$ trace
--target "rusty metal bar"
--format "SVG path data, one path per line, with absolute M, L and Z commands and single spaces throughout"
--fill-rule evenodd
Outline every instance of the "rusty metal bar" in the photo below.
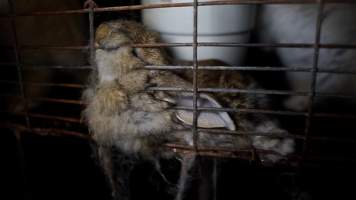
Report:
M 47 45 L 22 45 L 21 44 L 20 49 L 25 50 L 36 50 L 40 49 L 53 50 L 89 50 L 90 48 L 90 46 L 86 45 L 81 45 L 65 46 Z
M 273 67 L 267 66 L 199 66 L 197 70 L 220 71 L 272 71 L 295 72 L 312 72 L 312 67 L 301 67 L 295 66 L 287 67 L 277 66 Z M 30 70 L 53 69 L 77 70 L 94 69 L 89 65 L 67 66 L 55 66 L 57 65 L 39 66 L 29 65 L 23 64 L 23 69 Z M 148 65 L 143 68 L 151 70 L 188 70 L 193 68 L 193 66 L 172 65 L 160 66 L 154 66 Z M 318 69 L 317 73 L 328 73 L 339 74 L 356 75 L 356 71 L 352 70 L 327 69 Z M 11 65 L 11 66 L 16 65 L 16 63 L 7 62 L 3 63 L 0 63 L 0 66 L 4 66 Z M 336 68 L 335 66 L 330 68 Z
M 38 134 L 42 136 L 66 136 L 75 137 L 83 139 L 92 141 L 90 135 L 79 132 L 63 130 L 61 129 L 56 129 L 34 128 L 28 128 L 25 126 L 13 124 L 5 124 L 1 123 L 0 127 L 11 128 L 18 130 L 22 133 L 23 132 L 31 132 L 35 134 Z M 251 158 L 251 152 L 247 149 L 240 149 L 218 148 L 201 148 L 198 153 L 199 155 L 208 156 L 220 157 L 233 158 L 247 159 Z M 175 152 L 180 153 L 191 153 L 196 151 L 192 148 L 184 145 L 174 144 L 165 144 L 164 146 L 170 149 Z M 346 158 L 341 159 L 339 158 L 335 159 L 328 157 L 326 158 L 314 156 L 308 157 L 308 161 L 318 160 L 319 159 L 328 160 L 335 161 L 333 160 L 344 161 L 350 161 Z M 288 156 L 288 159 L 296 159 L 295 161 L 302 159 L 296 155 Z M 263 151 L 259 151 L 260 154 L 269 153 L 273 153 L 275 152 Z M 330 138 L 329 141 L 334 141 L 334 138 Z M 314 139 L 319 140 L 317 137 Z M 349 140 L 344 142 L 350 142 Z
M 80 100 L 65 99 L 51 98 L 42 97 L 38 97 L 36 98 L 29 98 L 30 101 L 39 101 L 55 103 L 74 104 L 75 105 L 86 105 Z
M 231 43 L 219 42 L 221 43 L 215 42 L 198 42 L 197 45 L 199 47 L 239 47 L 258 48 L 262 48 L 266 47 L 273 48 L 313 48 L 315 44 L 309 43 Z M 61 50 L 89 50 L 91 45 L 74 45 L 70 46 L 46 45 L 23 45 L 18 48 L 27 50 L 34 49 L 40 49 Z M 194 43 L 157 43 L 135 44 L 128 44 L 126 45 L 138 48 L 148 48 L 171 47 L 192 47 Z M 356 44 L 320 44 L 319 48 L 328 49 L 356 49 Z M 0 48 L 11 48 L 11 46 L 0 46 Z
M 73 131 L 63 130 L 65 129 L 47 128 L 28 128 L 25 126 L 19 124 L 1 123 L 0 122 L 0 127 L 2 128 L 6 128 L 14 130 L 18 130 L 17 131 L 22 133 L 25 132 L 30 132 L 43 136 L 56 136 L 58 137 L 63 136 L 67 136 L 76 137 L 88 140 L 92 140 L 91 136 L 87 133 Z
M 312 67 L 301 67 L 295 66 L 287 67 L 277 66 L 273 67 L 269 66 L 199 66 L 197 70 L 220 71 L 272 71 L 295 72 L 312 72 Z M 29 65 L 23 64 L 23 69 L 30 70 L 53 69 L 77 70 L 88 70 L 86 69 L 92 70 L 93 68 L 89 65 L 67 66 L 61 66 L 53 65 L 43 66 L 45 65 L 39 66 Z M 193 66 L 172 65 L 160 66 L 156 66 L 148 65 L 143 68 L 151 70 L 189 70 L 193 68 Z M 356 71 L 352 70 L 328 69 L 318 69 L 317 73 L 326 73 L 339 74 L 356 75 Z M 0 66 L 16 65 L 16 63 L 6 62 L 4 63 L 0 63 Z M 336 68 L 335 66 L 330 68 Z
M 197 42 L 198 47 L 238 47 L 261 48 L 268 47 L 279 48 L 313 48 L 315 44 L 309 43 L 242 43 L 212 42 Z M 64 45 L 23 45 L 18 48 L 23 49 L 43 49 L 66 50 L 86 50 L 90 49 L 90 45 L 70 45 L 72 46 Z M 140 48 L 147 48 L 170 47 L 192 47 L 194 43 L 146 43 L 142 44 L 126 44 L 129 46 Z M 356 49 L 356 44 L 339 44 L 327 43 L 325 44 L 320 44 L 320 48 L 329 49 Z M 13 46 L 0 46 L 0 48 L 7 49 Z
M 81 100 L 69 99 L 50 98 L 46 97 L 35 97 L 33 98 L 27 98 L 28 101 L 38 101 L 54 103 L 63 103 L 68 104 L 81 105 L 85 105 Z M 20 96 L 9 94 L 0 94 L 0 97 L 15 98 L 20 99 L 22 101 L 26 101 L 25 99 Z
M 246 89 L 226 88 L 198 88 L 198 92 L 219 93 L 234 93 L 255 94 L 276 95 L 285 95 L 292 96 L 290 95 L 299 96 L 307 96 L 311 93 L 309 92 L 288 91 L 282 90 L 276 90 L 254 89 Z M 161 91 L 180 92 L 193 92 L 193 89 L 188 88 L 172 87 L 151 87 L 146 89 L 149 91 Z M 321 93 L 315 92 L 316 97 L 317 96 L 324 97 L 336 98 L 355 99 L 356 97 L 351 95 L 345 95 L 329 93 Z
M 202 2 L 198 2 L 196 6 L 226 5 L 245 4 L 313 4 L 318 3 L 318 0 L 216 0 L 214 1 Z M 101 12 L 124 11 L 128 11 L 148 9 L 162 8 L 183 7 L 194 7 L 194 2 L 190 2 L 186 3 L 169 3 L 149 4 L 141 5 L 123 6 L 96 8 L 93 9 L 94 12 Z M 6 15 L 0 15 L 1 18 L 7 17 L 26 16 L 54 15 L 77 14 L 90 13 L 90 8 L 84 9 L 69 10 L 59 11 L 41 11 L 29 13 L 14 14 Z M 333 3 L 356 3 L 352 0 L 327 0 L 324 2 Z
M 23 65 L 23 69 L 26 70 L 39 70 L 48 69 L 52 69 L 57 70 L 55 69 L 64 70 L 92 70 L 92 67 L 89 65 L 72 66 L 43 66 Z
M 12 18 L 11 21 L 11 27 L 13 35 L 13 45 L 15 56 L 16 69 L 19 83 L 18 81 L 20 92 L 20 96 L 21 94 L 22 98 L 26 99 L 26 94 L 23 82 L 23 74 L 21 66 L 21 58 L 18 40 L 17 30 L 16 26 L 15 19 Z M 15 14 L 15 8 L 12 0 L 8 0 L 8 2 L 10 13 Z M 26 124 L 29 129 L 31 125 L 30 123 L 30 120 L 28 116 L 25 116 Z M 29 104 L 25 103 L 24 112 L 27 113 L 28 113 L 28 105 Z
M 251 131 L 233 131 L 221 129 L 207 129 L 199 128 L 198 131 L 202 133 L 213 134 L 221 135 L 240 136 L 247 136 L 245 135 L 252 136 L 262 136 L 280 138 L 291 138 L 303 140 L 306 138 L 302 135 L 297 135 L 294 131 L 293 134 L 289 134 L 289 133 L 285 131 L 283 132 L 274 132 L 276 131 L 271 132 Z
M 318 12 L 317 16 L 315 34 L 315 43 L 314 48 L 313 63 L 313 67 L 311 72 L 312 78 L 309 88 L 310 92 L 308 98 L 309 102 L 308 109 L 308 114 L 306 118 L 305 133 L 305 138 L 306 138 L 303 145 L 303 161 L 307 156 L 309 138 L 314 110 L 314 101 L 316 90 L 317 73 L 318 69 L 319 59 L 320 43 L 322 24 L 323 16 L 324 4 L 323 0 L 319 0 L 318 8 Z
M 48 128 L 27 128 L 24 126 L 19 124 L 5 123 L 0 123 L 0 128 L 7 128 L 21 131 L 25 131 L 34 132 L 37 134 L 44 136 L 72 136 L 90 140 L 92 139 L 88 133 L 69 131 L 64 129 Z M 277 132 L 269 132 L 265 133 L 261 132 L 238 132 L 234 133 L 234 131 L 221 130 L 217 129 L 208 131 L 203 129 L 198 129 L 198 131 L 203 131 L 209 134 L 227 134 L 233 136 L 240 136 L 244 134 L 251 136 L 256 136 L 277 137 L 284 138 L 293 137 L 297 139 L 304 139 L 304 136 L 298 135 L 286 135 L 288 134 L 281 135 Z M 351 138 L 349 139 L 343 139 L 332 137 L 315 136 L 311 136 L 310 139 L 311 140 L 327 142 L 353 143 L 356 143 L 356 140 Z
M 198 109 L 197 111 L 198 104 L 197 102 L 199 93 L 198 90 L 199 86 L 198 85 L 198 46 L 197 47 L 198 39 L 198 0 L 194 0 L 193 5 L 193 53 L 192 57 L 193 63 L 193 111 L 193 125 L 192 123 L 193 145 L 195 150 L 198 151 L 198 147 L 199 133 L 197 130 L 198 120 Z
M 219 71 L 273 71 L 294 72 L 310 72 L 312 71 L 312 67 L 285 67 L 279 66 L 281 67 L 275 66 L 277 67 L 261 66 L 200 66 L 199 65 L 198 70 Z M 166 65 L 168 66 L 153 66 L 149 65 L 144 67 L 146 68 L 144 69 L 155 70 L 187 70 L 192 69 L 192 66 L 182 66 L 176 65 L 172 66 Z M 356 74 L 356 71 L 349 70 L 327 69 L 318 69 L 317 73 L 325 73 L 346 74 Z
M 198 88 L 198 92 L 217 93 L 231 93 L 254 94 L 268 95 L 299 96 L 309 96 L 310 92 L 286 91 L 287 90 L 276 90 L 254 89 L 247 89 L 225 88 Z M 73 88 L 82 89 L 87 86 L 83 84 L 67 83 L 45 83 L 27 82 L 23 82 L 24 85 L 31 85 L 37 87 L 43 86 L 44 87 L 58 87 Z M 187 88 L 173 87 L 151 87 L 146 89 L 149 91 L 159 91 L 180 92 L 184 92 L 193 93 L 194 89 Z M 330 93 L 323 93 L 315 92 L 315 96 L 322 97 L 349 99 L 356 100 L 356 97 L 351 95 L 346 95 Z M 1 80 L 0 79 L 0 83 L 9 84 L 14 84 L 16 85 L 20 83 L 15 81 Z
M 77 123 L 82 123 L 81 119 L 77 118 L 64 117 L 60 116 L 55 116 L 43 114 L 39 114 L 29 113 L 30 114 L 26 114 L 30 117 L 36 118 L 49 119 L 63 121 Z
M 26 85 L 38 86 L 53 87 L 59 87 L 76 88 L 81 89 L 85 88 L 85 85 L 81 84 L 69 83 L 47 83 L 37 82 L 39 83 L 34 82 L 24 81 L 23 84 Z M 17 81 L 1 80 L 0 79 L 0 83 L 15 84 L 20 84 Z
M 26 116 L 30 117 L 37 118 L 45 119 L 62 121 L 67 122 L 77 123 L 81 124 L 82 122 L 80 118 L 75 118 L 60 116 L 56 116 L 44 114 L 32 113 L 27 113 L 29 114 L 22 112 L 14 112 L 4 111 L 0 111 L 0 113 L 6 113 L 11 115 L 20 116 Z
M 95 49 L 94 32 L 94 8 L 92 6 L 94 5 L 91 5 L 88 16 L 89 18 L 89 38 L 90 36 L 89 42 L 90 64 L 90 65 L 92 69 L 94 68 L 95 70 Z
M 256 109 L 248 108 L 244 109 L 240 108 L 225 108 L 205 107 L 198 107 L 199 112 L 200 111 L 215 111 L 232 112 L 245 113 L 266 114 L 276 115 L 293 116 L 305 116 L 305 118 L 308 114 L 307 112 L 303 112 L 285 111 L 276 110 Z M 356 115 L 339 114 L 329 113 L 314 113 L 314 117 L 336 118 L 349 119 L 356 119 Z M 175 107 L 171 109 L 180 110 L 193 110 L 192 107 L 187 107 L 179 106 L 181 107 Z

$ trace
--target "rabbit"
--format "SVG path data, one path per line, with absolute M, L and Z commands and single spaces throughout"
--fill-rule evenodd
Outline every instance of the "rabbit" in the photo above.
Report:
M 258 33 L 260 41 L 270 43 L 315 43 L 316 24 L 318 9 L 318 5 L 298 5 L 262 5 L 258 19 Z M 356 40 L 355 34 L 356 28 L 354 25 L 356 22 L 356 6 L 344 4 L 325 4 L 322 16 L 321 43 L 332 44 L 338 43 L 343 44 L 354 44 Z M 316 92 L 325 93 L 330 93 L 355 96 L 355 89 L 351 86 L 356 84 L 356 75 L 346 74 L 318 73 L 316 80 Z M 318 69 L 325 70 L 345 70 L 350 71 L 355 70 L 356 65 L 355 61 L 356 51 L 349 49 L 320 49 L 319 58 Z M 313 58 L 314 52 L 313 48 L 277 48 L 274 50 L 284 66 L 292 66 L 311 67 L 313 64 Z M 291 87 L 295 91 L 309 92 L 312 77 L 310 72 L 287 72 L 287 79 Z M 309 96 L 290 96 L 284 103 L 285 107 L 291 110 L 298 111 L 305 111 L 309 104 Z M 329 99 L 318 97 L 314 99 L 316 105 L 321 105 Z
M 164 148 L 163 143 L 175 143 L 193 147 L 194 142 L 191 130 L 193 123 L 193 112 L 186 110 L 173 110 L 174 106 L 192 106 L 193 102 L 192 94 L 188 92 L 160 91 L 146 90 L 152 86 L 167 87 L 192 88 L 192 77 L 190 71 L 182 72 L 145 69 L 145 65 L 167 65 L 172 62 L 162 48 L 134 48 L 129 44 L 140 43 L 159 43 L 159 35 L 146 29 L 143 25 L 133 21 L 119 20 L 102 23 L 96 30 L 95 43 L 96 47 L 95 58 L 97 69 L 93 74 L 88 88 L 83 93 L 83 100 L 87 105 L 83 112 L 83 116 L 101 153 L 113 147 L 127 155 L 152 160 L 159 169 L 158 157 L 182 159 L 181 175 L 178 184 L 176 199 L 182 200 L 185 189 L 189 170 L 194 164 L 195 154 L 178 154 Z M 294 152 L 294 140 L 287 138 L 270 138 L 263 136 L 251 136 L 215 135 L 206 133 L 202 131 L 198 138 L 198 147 L 203 148 L 217 147 L 245 149 L 251 147 L 261 150 L 274 151 L 276 154 L 260 154 L 261 159 L 275 162 Z M 246 115 L 235 113 L 231 116 L 227 113 L 222 111 L 216 112 L 200 111 L 197 120 L 198 128 L 217 128 L 231 130 L 270 132 L 285 132 L 276 121 L 262 115 Z M 235 108 L 246 108 L 259 107 L 267 104 L 266 97 L 257 98 L 253 95 L 237 94 L 217 94 L 200 93 L 197 101 L 199 106 L 221 108 L 225 106 Z M 217 72 L 211 73 L 199 71 L 198 83 L 199 87 L 255 88 L 257 84 L 252 78 L 239 72 Z M 199 62 L 202 65 L 217 65 L 226 64 L 215 60 Z M 103 155 L 102 160 L 107 160 L 107 156 Z

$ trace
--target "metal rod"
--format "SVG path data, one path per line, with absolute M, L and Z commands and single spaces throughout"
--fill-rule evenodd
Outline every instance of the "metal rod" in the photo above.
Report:
M 221 93 L 232 93 L 255 94 L 275 95 L 296 96 L 307 96 L 311 93 L 309 92 L 287 91 L 283 90 L 276 90 L 254 89 L 247 89 L 225 88 L 198 88 L 198 92 Z M 87 86 L 83 84 L 69 83 L 40 83 L 25 81 L 22 84 L 26 85 L 50 87 L 63 87 L 83 89 Z M 181 92 L 194 92 L 193 89 L 188 88 L 170 87 L 150 87 L 145 90 L 150 91 L 160 91 Z M 315 96 L 322 97 L 336 98 L 351 99 L 356 99 L 356 97 L 351 95 L 347 95 L 330 93 L 323 93 L 315 92 Z M 0 83 L 9 84 L 20 84 L 16 81 L 0 80 Z
M 267 114 L 279 115 L 290 116 L 306 116 L 309 114 L 306 112 L 298 112 L 290 111 L 270 110 L 262 109 L 242 108 L 225 108 L 205 107 L 198 107 L 199 112 L 200 111 L 220 111 L 229 112 L 246 113 Z M 314 117 L 336 118 L 349 119 L 356 119 L 356 115 L 339 114 L 329 113 L 314 113 Z M 193 108 L 191 107 L 187 107 L 179 106 L 181 107 L 176 107 L 171 109 L 182 110 L 193 110 Z
M 308 114 L 306 118 L 305 133 L 305 140 L 303 146 L 303 161 L 307 155 L 309 138 L 314 110 L 314 101 L 316 90 L 316 84 L 318 67 L 319 59 L 319 49 L 321 33 L 322 25 L 322 19 L 324 4 L 323 0 L 319 0 L 318 8 L 318 12 L 317 16 L 315 34 L 315 41 L 314 50 L 313 61 L 313 65 L 311 73 L 312 77 L 311 83 L 309 88 L 310 92 L 308 98 L 309 102 L 308 109 Z
M 53 50 L 89 50 L 90 48 L 90 46 L 86 45 L 79 45 L 65 46 L 47 45 L 22 45 L 21 44 L 20 49 L 25 50 L 36 50 L 40 49 Z
M 94 7 L 90 7 L 89 18 L 89 34 L 90 38 L 89 45 L 90 61 L 90 65 L 92 69 L 96 69 L 95 66 L 95 49 L 94 32 Z M 93 6 L 92 4 L 91 6 Z
M 318 0 L 217 0 L 213 1 L 203 2 L 198 2 L 197 5 L 200 6 L 223 5 L 247 4 L 313 4 L 318 3 Z M 147 9 L 163 8 L 182 7 L 194 7 L 194 2 L 189 2 L 187 3 L 168 3 L 148 4 L 142 5 L 120 6 L 113 7 L 95 8 L 92 10 L 95 12 L 102 12 L 123 11 L 127 11 Z M 59 11 L 41 11 L 29 13 L 13 14 L 4 15 L 0 15 L 1 18 L 5 17 L 28 16 L 54 15 L 77 14 L 90 13 L 90 8 L 84 9 L 69 10 Z M 333 3 L 356 3 L 352 0 L 327 0 L 324 2 Z
M 17 31 L 15 20 L 15 19 L 12 18 L 11 21 L 11 27 L 13 35 L 13 46 L 15 54 L 15 59 L 17 74 L 18 78 L 18 82 L 20 90 L 20 94 L 22 98 L 26 99 L 26 91 L 24 87 L 23 80 L 23 72 L 21 66 L 21 57 L 19 47 Z M 10 13 L 15 14 L 15 9 L 12 0 L 8 0 L 9 10 L 10 8 Z M 30 123 L 30 120 L 28 116 L 25 116 L 26 124 L 29 129 L 31 125 Z M 27 102 L 25 102 L 24 107 L 24 112 L 27 113 L 28 113 L 28 106 Z
M 234 131 L 219 129 L 201 129 L 201 128 L 197 130 L 202 133 L 213 134 L 221 135 L 240 136 L 247 136 L 245 135 L 252 136 L 264 136 L 268 137 L 285 138 L 291 138 L 304 140 L 305 137 L 302 135 L 297 135 L 294 131 L 293 134 L 290 134 L 285 131 L 283 132 L 269 132 L 251 131 Z
M 0 113 L 5 113 L 17 116 L 26 116 L 36 118 L 38 118 L 50 120 L 57 120 L 67 122 L 77 123 L 81 124 L 82 122 L 83 121 L 79 118 L 75 118 L 60 116 L 56 116 L 44 114 L 32 113 L 16 112 L 0 111 Z
M 219 42 L 221 43 L 215 42 L 198 42 L 197 45 L 199 47 L 238 47 L 261 48 L 267 47 L 272 48 L 312 48 L 315 46 L 311 43 L 235 43 Z M 18 48 L 27 50 L 32 49 L 38 49 L 61 50 L 87 50 L 91 47 L 87 45 L 56 46 L 58 45 L 23 45 Z M 192 47 L 194 43 L 146 43 L 142 44 L 126 44 L 129 46 L 139 48 L 147 48 L 170 47 Z M 356 49 L 356 44 L 320 44 L 319 48 L 330 49 Z M 12 46 L 0 46 L 0 48 L 6 49 Z
M 301 96 L 306 96 L 310 95 L 310 92 L 287 91 L 283 90 L 276 90 L 254 89 L 246 89 L 226 88 L 198 88 L 198 92 L 219 93 L 233 93 L 254 94 L 259 94 L 272 95 Z M 180 92 L 193 92 L 193 89 L 188 88 L 172 87 L 151 87 L 146 89 L 149 91 L 161 91 Z M 356 97 L 351 95 L 347 95 L 328 93 L 321 93 L 315 92 L 315 96 L 326 97 L 335 98 L 356 99 Z
M 26 70 L 40 70 L 47 69 L 45 70 L 49 69 L 72 70 L 90 70 L 93 68 L 89 65 L 75 66 L 39 66 L 35 65 L 37 66 L 31 65 L 23 65 L 23 69 Z
M 23 84 L 26 85 L 37 86 L 54 87 L 60 87 L 75 88 L 82 89 L 86 87 L 86 86 L 82 84 L 68 83 L 51 83 L 37 82 L 39 83 L 34 82 L 24 81 Z M 0 83 L 13 84 L 20 84 L 17 81 L 1 80 L 0 79 Z
M 198 119 L 198 108 L 197 110 L 198 105 L 197 102 L 199 93 L 198 92 L 198 87 L 199 89 L 198 82 L 198 45 L 197 47 L 198 39 L 198 0 L 194 0 L 193 5 L 193 59 L 193 110 L 193 125 L 192 123 L 193 145 L 195 150 L 198 151 L 198 146 L 199 132 L 197 131 Z
M 294 66 L 289 67 L 275 66 L 277 67 L 261 66 L 199 66 L 197 70 L 218 71 L 272 71 L 295 72 L 311 72 L 313 67 L 297 67 L 299 66 L 293 67 Z M 38 66 L 22 64 L 24 70 L 30 70 L 53 69 L 77 70 L 94 69 L 89 65 L 67 66 L 57 66 L 53 65 L 43 66 Z M 145 69 L 154 70 L 189 70 L 193 68 L 193 66 L 178 66 L 180 65 L 154 66 L 149 65 L 144 67 Z M 340 74 L 355 75 L 356 71 L 352 70 L 341 70 L 336 67 L 331 67 L 332 69 L 318 69 L 317 73 L 325 73 Z M 4 63 L 0 63 L 0 66 L 13 66 L 17 63 L 6 62 Z
M 204 70 L 209 71 L 270 71 L 297 72 L 310 72 L 312 71 L 312 67 L 285 67 L 279 66 L 281 67 L 275 66 L 277 67 L 259 66 L 199 66 L 198 69 L 204 71 Z M 170 66 L 153 66 L 147 65 L 149 66 L 145 66 L 145 69 L 154 70 L 187 70 L 192 69 L 192 66 L 176 66 L 178 65 Z M 346 74 L 356 74 L 356 71 L 349 70 L 329 69 L 320 69 L 316 72 L 319 73 L 325 73 Z M 336 67 L 330 67 L 333 68 L 338 68 Z

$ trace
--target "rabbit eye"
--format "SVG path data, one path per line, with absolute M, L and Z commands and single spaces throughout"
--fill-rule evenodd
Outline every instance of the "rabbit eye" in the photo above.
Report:
M 133 48 L 133 51 L 132 52 L 135 57 L 140 58 L 138 51 L 138 49 L 137 48 Z

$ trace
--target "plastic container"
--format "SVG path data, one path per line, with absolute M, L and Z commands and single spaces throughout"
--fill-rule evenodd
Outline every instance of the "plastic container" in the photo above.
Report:
M 244 43 L 249 41 L 250 32 L 254 25 L 255 6 L 251 5 L 218 5 L 216 6 L 202 6 L 198 7 L 198 42 L 219 42 Z M 177 8 L 169 8 L 147 9 L 142 11 L 142 19 L 144 24 L 149 28 L 160 33 L 163 42 L 174 43 L 182 43 L 193 42 L 193 7 L 179 7 Z M 232 65 L 237 65 L 241 64 L 245 55 L 246 48 L 240 47 L 198 47 L 198 59 L 218 59 Z M 192 47 L 172 47 L 171 50 L 175 58 L 183 60 L 193 60 L 193 52 Z M 142 4 L 165 3 L 168 1 L 154 0 L 142 0 Z M 175 3 L 192 2 L 185 0 L 174 0 L 169 2 Z

